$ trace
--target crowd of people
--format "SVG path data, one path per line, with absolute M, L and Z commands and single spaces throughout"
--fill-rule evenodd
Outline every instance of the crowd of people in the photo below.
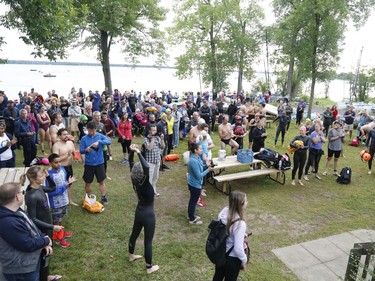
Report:
M 4 92 L 0 91 L 0 142 L 0 168 L 15 167 L 16 148 L 23 149 L 23 165 L 30 168 L 22 181 L 27 177 L 30 182 L 25 194 L 28 216 L 19 208 L 23 202 L 21 186 L 14 183 L 2 185 L 0 189 L 0 221 L 11 225 L 15 219 L 20 225 L 15 231 L 22 229 L 27 233 L 13 237 L 0 230 L 0 248 L 8 251 L 15 260 L 31 256 L 35 259 L 25 272 L 17 271 L 0 254 L 5 278 L 19 274 L 30 275 L 31 280 L 58 280 L 62 276 L 49 274 L 48 265 L 41 266 L 41 260 L 51 253 L 51 240 L 64 248 L 71 245 L 66 239 L 74 234 L 63 229 L 62 220 L 67 213 L 67 205 L 77 205 L 72 198 L 72 185 L 75 180 L 72 163 L 78 149 L 84 165 L 83 179 L 87 196 L 91 194 L 91 187 L 95 177 L 98 182 L 102 205 L 109 205 L 105 181 L 110 179 L 107 173 L 107 161 L 112 161 L 118 156 L 113 154 L 113 139 L 117 138 L 122 150 L 120 163 L 130 167 L 132 183 L 138 198 L 133 228 L 129 241 L 129 261 L 135 261 L 143 256 L 135 254 L 135 243 L 142 229 L 145 233 L 144 252 L 147 273 L 152 273 L 160 268 L 152 263 L 152 242 L 155 230 L 154 198 L 160 196 L 157 184 L 161 172 L 170 168 L 164 163 L 165 156 L 172 153 L 185 138 L 190 156 L 188 162 L 187 184 L 190 194 L 187 213 L 188 222 L 192 225 L 202 225 L 202 220 L 196 213 L 196 206 L 206 206 L 204 185 L 207 175 L 212 169 L 212 151 L 215 146 L 212 135 L 217 133 L 222 151 L 229 145 L 231 154 L 235 155 L 239 149 L 249 148 L 258 153 L 265 145 L 268 135 L 266 127 L 267 115 L 266 104 L 270 96 L 269 92 L 259 97 L 246 96 L 242 93 L 234 94 L 227 108 L 224 93 L 213 94 L 212 99 L 208 93 L 187 93 L 183 103 L 175 103 L 170 92 L 137 94 L 132 91 L 121 93 L 116 89 L 113 93 L 96 91 L 85 94 L 81 88 L 77 92 L 73 87 L 67 99 L 51 90 L 46 98 L 34 91 L 20 93 L 18 101 L 9 100 Z M 287 99 L 281 99 L 277 106 L 276 131 L 273 145 L 277 146 L 281 134 L 281 145 L 284 146 L 294 111 L 296 115 L 295 127 L 299 128 L 299 135 L 290 140 L 289 147 L 294 153 L 291 185 L 296 185 L 295 176 L 303 186 L 302 178 L 307 182 L 311 173 L 319 180 L 327 174 L 333 156 L 333 174 L 338 176 L 338 160 L 343 154 L 344 140 L 347 135 L 352 139 L 353 125 L 356 114 L 352 106 L 345 112 L 342 120 L 335 106 L 328 108 L 313 121 L 303 118 L 306 103 L 298 101 L 295 110 Z M 234 245 L 234 251 L 228 255 L 226 267 L 216 268 L 214 280 L 222 280 L 230 275 L 236 277 L 228 280 L 236 280 L 239 270 L 246 267 L 247 259 L 239 249 L 243 242 L 246 226 L 243 209 L 247 206 L 246 194 L 234 191 L 229 198 L 229 208 L 225 208 L 218 216 L 227 224 L 229 236 L 227 250 Z M 375 152 L 375 125 L 365 112 L 361 112 L 358 137 L 364 139 L 372 157 Z M 37 145 L 45 156 L 49 155 L 50 169 L 46 172 L 38 166 L 32 165 L 37 155 Z M 325 171 L 319 174 L 319 166 L 325 143 L 329 143 Z M 21 248 L 15 245 L 19 238 L 30 242 L 33 246 Z M 139 146 L 131 142 L 138 137 L 143 137 Z M 38 261 L 35 255 L 43 250 L 41 257 Z M 139 162 L 135 163 L 134 154 L 138 154 Z M 372 158 L 368 165 L 371 174 Z

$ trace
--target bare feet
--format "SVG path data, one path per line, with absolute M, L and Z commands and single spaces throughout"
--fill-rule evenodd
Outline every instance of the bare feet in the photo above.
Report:
M 74 206 L 80 206 L 78 204 L 72 201 L 68 203 L 71 205 Z

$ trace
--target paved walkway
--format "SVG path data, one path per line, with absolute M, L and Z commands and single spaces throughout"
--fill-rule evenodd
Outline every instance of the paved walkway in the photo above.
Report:
M 353 247 L 354 243 L 367 242 L 375 242 L 375 230 L 369 230 L 361 229 L 311 241 L 272 250 L 275 255 L 287 265 L 301 281 L 327 281 L 344 280 L 349 255 L 350 251 Z

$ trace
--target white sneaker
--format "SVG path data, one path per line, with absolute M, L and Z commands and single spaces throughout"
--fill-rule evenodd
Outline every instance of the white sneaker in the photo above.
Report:
M 327 172 L 325 171 L 321 174 L 324 176 L 328 175 L 327 174 Z
M 292 180 L 291 184 L 294 186 L 296 185 L 295 180 Z
M 141 258 L 143 257 L 141 255 L 129 254 L 129 261 L 131 261 L 131 262 Z
M 304 180 L 309 181 L 309 179 L 307 175 L 305 175 L 304 178 Z
M 298 180 L 299 184 L 302 186 L 304 186 L 303 182 L 300 180 Z
M 204 223 L 202 221 L 196 218 L 194 221 L 189 221 L 189 224 L 196 225 L 201 225 Z
M 147 268 L 146 270 L 148 274 L 150 274 L 160 269 L 161 268 L 157 265 L 153 265 L 151 268 Z
M 372 172 L 371 171 L 370 169 L 368 172 L 368 173 L 370 176 Z
M 110 161 L 113 160 L 112 156 L 109 156 L 109 159 Z

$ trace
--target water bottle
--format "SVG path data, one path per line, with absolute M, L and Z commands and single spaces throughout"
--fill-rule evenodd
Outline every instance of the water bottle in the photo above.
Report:
M 279 170 L 281 170 L 282 166 L 282 160 L 279 160 L 278 167 Z

